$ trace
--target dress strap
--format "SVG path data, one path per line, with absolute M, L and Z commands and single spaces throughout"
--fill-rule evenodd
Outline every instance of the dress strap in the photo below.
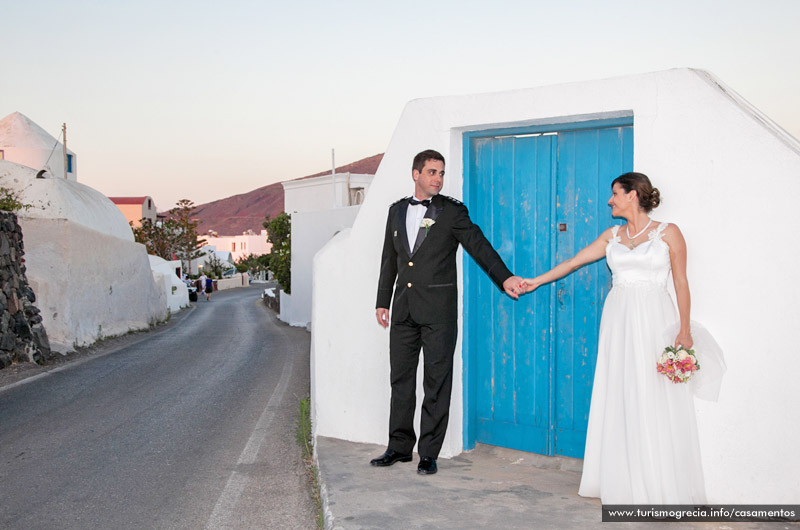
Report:
M 656 228 L 649 233 L 649 239 L 652 240 L 656 239 L 661 240 L 663 237 L 665 229 L 669 226 L 669 222 L 661 222 Z
M 609 243 L 615 242 L 619 242 L 621 239 L 619 235 L 618 237 L 618 232 L 620 228 L 621 225 L 615 225 L 611 227 L 611 238 L 607 239 Z

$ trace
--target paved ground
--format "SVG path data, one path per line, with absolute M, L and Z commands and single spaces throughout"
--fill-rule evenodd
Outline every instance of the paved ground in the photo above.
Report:
M 577 496 L 581 467 L 580 460 L 545 456 L 482 445 L 453 459 L 439 459 L 439 472 L 431 477 L 416 474 L 417 454 L 412 463 L 398 463 L 385 469 L 369 466 L 369 460 L 381 454 L 385 448 L 379 445 L 361 444 L 321 437 L 317 441 L 317 456 L 321 474 L 327 528 L 354 530 L 406 530 L 411 529 L 442 530 L 489 529 L 507 530 L 516 529 L 556 530 L 592 528 L 634 530 L 658 528 L 741 530 L 763 529 L 778 530 L 790 528 L 796 530 L 800 525 L 779 523 L 602 523 L 600 501 Z
M 298 403 L 308 392 L 309 335 L 305 330 L 288 327 L 262 306 L 259 288 L 245 288 L 215 293 L 210 302 L 200 301 L 190 310 L 181 313 L 166 327 L 109 341 L 61 366 L 13 370 L 1 376 L 0 402 L 0 529 L 155 529 L 246 528 L 313 529 L 316 515 L 295 431 Z

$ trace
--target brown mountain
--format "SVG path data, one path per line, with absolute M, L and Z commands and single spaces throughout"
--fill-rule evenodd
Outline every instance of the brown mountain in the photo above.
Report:
M 227 236 L 238 235 L 251 229 L 258 234 L 263 228 L 262 223 L 268 214 L 272 219 L 284 211 L 284 191 L 280 182 L 265 186 L 243 194 L 236 195 L 197 206 L 193 216 L 200 221 L 198 233 L 203 234 L 210 230 L 214 230 L 221 236 Z M 336 173 L 375 174 L 383 156 L 382 153 L 336 168 Z M 308 178 L 330 174 L 329 170 L 293 180 Z

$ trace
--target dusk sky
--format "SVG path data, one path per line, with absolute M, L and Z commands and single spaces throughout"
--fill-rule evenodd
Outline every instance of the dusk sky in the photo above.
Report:
M 0 73 L 0 118 L 19 110 L 57 138 L 63 121 L 68 125 L 68 147 L 78 154 L 78 180 L 108 195 L 152 196 L 161 211 L 185 197 L 199 204 L 328 169 L 335 147 L 337 166 L 385 151 L 405 104 L 415 98 L 509 90 L 685 67 L 708 70 L 797 138 L 800 133 L 800 0 L 550 1 L 470 1 L 341 2 L 75 1 L 1 0 L 3 57 Z

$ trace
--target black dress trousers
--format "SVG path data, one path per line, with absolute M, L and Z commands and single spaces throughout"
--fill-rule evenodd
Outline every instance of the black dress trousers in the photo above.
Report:
M 448 425 L 453 373 L 453 359 L 457 336 L 457 322 L 420 325 L 409 318 L 401 322 L 393 322 L 390 331 L 390 361 L 392 393 L 390 411 L 389 448 L 404 454 L 412 454 L 416 439 L 413 423 L 416 404 L 416 380 L 420 348 L 423 352 L 424 372 L 423 384 L 424 398 L 421 410 L 420 437 L 418 449 L 419 456 L 437 458 L 441 449 Z

